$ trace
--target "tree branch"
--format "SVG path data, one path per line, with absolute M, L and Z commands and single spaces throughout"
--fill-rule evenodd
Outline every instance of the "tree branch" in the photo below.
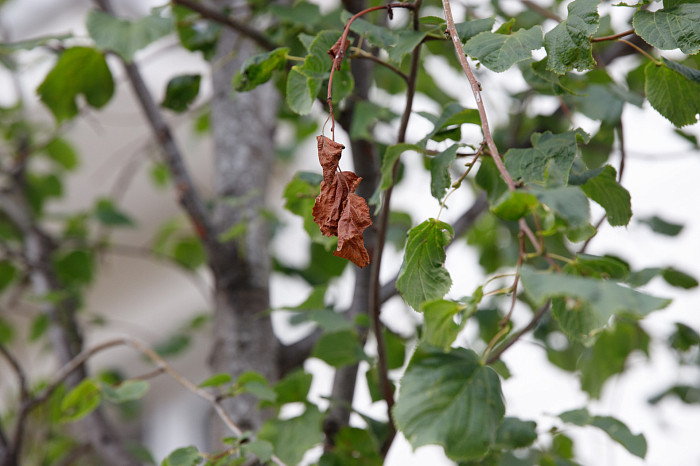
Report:
M 204 18 L 208 19 L 228 27 L 236 31 L 249 38 L 266 50 L 273 50 L 278 46 L 259 31 L 243 21 L 240 21 L 226 14 L 205 6 L 200 3 L 195 2 L 191 0 L 171 0 L 172 5 L 180 5 L 198 13 Z
M 508 340 L 500 346 L 493 352 L 489 354 L 485 362 L 488 366 L 499 360 L 502 354 L 522 337 L 526 333 L 533 329 L 549 309 L 550 301 L 548 300 L 535 314 L 527 325 L 516 333 Z
M 166 373 L 187 390 L 210 403 L 222 421 L 235 436 L 241 437 L 243 432 L 225 411 L 217 396 L 199 387 L 176 370 L 164 359 L 148 346 L 136 339 L 127 337 L 107 341 L 83 351 L 61 368 L 51 383 L 33 403 L 32 408 L 47 400 L 56 389 L 74 372 L 82 367 L 94 355 L 107 349 L 119 346 L 128 346 L 150 359 L 159 369 Z M 272 455 L 272 461 L 279 465 L 285 465 L 278 457 Z
M 184 159 L 170 129 L 147 87 L 137 66 L 133 63 L 123 62 L 128 78 L 156 139 L 160 146 L 166 163 L 173 177 L 174 183 L 178 191 L 178 200 L 189 217 L 198 236 L 202 239 L 210 254 L 214 253 L 218 243 L 207 212 L 199 194 L 196 189 L 184 162 Z M 114 11 L 109 0 L 93 0 L 105 12 L 114 15 Z

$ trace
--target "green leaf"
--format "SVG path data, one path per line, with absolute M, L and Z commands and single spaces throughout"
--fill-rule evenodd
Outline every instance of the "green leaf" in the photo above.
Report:
M 629 275 L 630 268 L 627 263 L 616 257 L 607 255 L 605 256 L 596 256 L 588 254 L 578 253 L 575 259 L 571 266 L 578 274 L 586 276 L 593 276 L 597 278 L 623 280 Z
M 424 330 L 422 336 L 422 341 L 426 344 L 447 351 L 450 347 L 466 323 L 466 319 L 462 319 L 461 323 L 458 324 L 455 319 L 467 306 L 457 302 L 440 299 L 434 301 L 426 302 L 421 306 L 421 310 L 424 316 Z
M 562 186 L 546 189 L 533 189 L 533 193 L 537 196 L 538 201 L 550 208 L 557 216 L 561 218 L 568 224 L 571 229 L 577 229 L 587 226 L 590 218 L 589 201 L 579 186 Z
M 655 232 L 660 234 L 669 236 L 673 237 L 678 235 L 683 229 L 685 225 L 669 222 L 655 215 L 656 216 L 642 218 L 637 221 L 648 226 Z
M 215 387 L 227 384 L 233 381 L 231 374 L 226 373 L 219 373 L 213 375 L 202 382 L 198 385 L 200 388 L 211 387 Z
M 262 464 L 267 464 L 270 460 L 273 453 L 274 449 L 273 445 L 269 442 L 260 440 L 255 440 L 253 441 L 247 442 L 241 445 L 241 449 L 243 453 L 250 453 L 260 460 Z
M 636 322 L 618 321 L 611 327 L 600 333 L 592 347 L 586 350 L 579 360 L 578 367 L 581 372 L 581 387 L 592 398 L 599 398 L 604 384 L 611 377 L 624 371 L 626 362 L 633 351 L 640 350 L 648 355 L 650 338 Z
M 277 403 L 281 405 L 287 403 L 302 402 L 306 402 L 313 378 L 312 374 L 308 373 L 301 369 L 299 369 L 289 373 L 275 385 L 274 390 L 277 396 Z
M 321 430 L 321 424 L 324 417 L 315 405 L 307 405 L 305 412 L 301 416 L 284 420 L 275 419 L 269 420 L 263 425 L 258 434 L 259 440 L 265 440 L 273 444 L 276 455 L 286 464 L 293 465 L 299 464 L 307 450 L 322 442 L 323 438 Z
M 367 359 L 356 331 L 352 330 L 345 330 L 337 332 L 323 334 L 316 343 L 312 352 L 311 356 L 319 359 L 334 367 L 340 367 L 357 363 L 362 360 Z
M 662 275 L 664 279 L 669 285 L 685 289 L 691 289 L 697 287 L 699 284 L 697 280 L 692 276 L 686 273 L 671 267 L 669 267 L 663 270 Z
M 539 272 L 529 266 L 523 266 L 521 270 L 521 279 L 525 292 L 538 305 L 544 305 L 547 299 L 559 297 L 582 300 L 590 304 L 594 312 L 599 316 L 601 321 L 607 322 L 608 318 L 619 313 L 627 313 L 637 316 L 645 315 L 652 311 L 666 307 L 670 303 L 669 299 L 658 298 L 626 287 L 613 282 L 569 275 Z
M 164 107 L 179 113 L 186 111 L 188 107 L 196 98 L 199 92 L 201 76 L 197 74 L 175 76 L 170 79 L 167 85 L 165 97 L 161 105 Z
M 375 25 L 361 18 L 354 20 L 350 27 L 351 31 L 355 32 L 366 37 L 371 44 L 388 51 L 389 62 L 399 65 L 405 56 L 413 51 L 415 47 L 419 46 L 427 34 L 427 31 L 401 30 L 395 30 Z M 348 13 L 344 12 L 341 16 L 341 20 L 346 21 L 349 17 Z
M 691 385 L 679 384 L 671 387 L 657 395 L 648 399 L 650 404 L 656 404 L 668 396 L 674 396 L 684 403 L 689 404 L 696 404 L 700 403 L 700 388 Z
M 174 24 L 173 18 L 161 15 L 162 8 L 154 8 L 149 15 L 132 21 L 117 18 L 110 14 L 95 10 L 89 12 L 86 25 L 90 35 L 99 49 L 113 51 L 120 55 L 125 61 L 129 62 L 133 60 L 134 54 L 156 40 L 173 32 Z
M 14 334 L 14 329 L 8 322 L 8 321 L 0 317 L 0 344 L 7 345 L 12 341 Z
M 69 171 L 74 170 L 79 164 L 77 153 L 71 144 L 63 138 L 55 138 L 50 141 L 45 148 L 48 157 L 61 167 Z
M 262 375 L 254 371 L 246 371 L 240 375 L 236 381 L 235 386 L 240 393 L 249 393 L 261 400 L 272 402 L 276 401 L 276 393 L 269 385 L 267 379 Z
M 581 188 L 587 196 L 599 204 L 605 209 L 607 218 L 610 225 L 615 226 L 627 226 L 632 216 L 631 203 L 631 198 L 629 192 L 617 182 L 617 171 L 611 165 L 606 165 L 600 174 L 584 183 Z
M 527 215 L 535 209 L 539 204 L 536 196 L 528 192 L 520 190 L 514 191 L 506 191 L 491 208 L 491 211 L 498 216 L 506 220 L 513 221 L 517 220 Z
M 654 11 L 640 10 L 635 13 L 633 19 L 633 26 L 637 35 L 654 47 L 664 50 L 672 50 L 679 47 L 683 53 L 691 55 L 697 53 L 700 48 L 700 31 L 697 26 L 700 21 L 700 4 L 694 3 L 684 3 L 671 8 Z
M 377 441 L 368 430 L 354 427 L 343 427 L 333 439 L 334 445 L 330 451 L 325 452 L 319 462 L 319 466 L 381 466 L 383 461 L 379 451 L 379 446 Z
M 690 327 L 681 323 L 675 322 L 676 329 L 671 335 L 668 340 L 671 347 L 679 351 L 684 352 L 688 351 L 694 346 L 700 346 L 700 334 Z
M 697 115 L 700 111 L 700 83 L 691 80 L 679 72 L 664 65 L 657 65 L 650 62 L 645 68 L 645 92 L 650 105 L 677 127 L 693 124 L 697 121 Z
M 641 458 L 645 457 L 647 449 L 646 441 L 643 434 L 633 435 L 627 426 L 617 419 L 609 416 L 591 416 L 585 408 L 576 410 L 568 411 L 559 415 L 560 419 L 565 422 L 580 426 L 584 426 L 588 425 L 599 428 L 607 434 L 610 438 L 618 443 L 634 455 Z
M 455 159 L 459 145 L 456 144 L 443 151 L 435 155 L 430 161 L 431 187 L 431 194 L 439 201 L 444 197 L 445 193 L 450 186 L 451 182 L 449 171 L 449 167 Z
M 320 183 L 322 178 L 319 174 L 307 172 L 297 172 L 294 177 L 287 185 L 283 193 L 283 197 L 285 200 L 285 208 L 303 219 L 305 230 L 313 242 L 320 244 L 327 250 L 335 246 L 335 239 L 323 235 L 318 226 L 314 221 L 312 213 L 316 198 L 320 191 Z
M 122 403 L 141 399 L 147 392 L 150 386 L 148 382 L 144 380 L 127 380 L 114 387 L 106 384 L 101 385 L 101 393 L 105 400 L 115 403 Z
M 440 141 L 446 139 L 439 136 L 450 131 L 453 126 L 458 128 L 463 124 L 471 124 L 480 125 L 480 118 L 477 109 L 466 109 L 454 101 L 444 107 L 442 113 L 438 116 L 425 112 L 418 112 L 418 114 L 429 120 L 434 125 L 432 131 L 430 132 L 418 142 L 418 146 L 425 147 L 428 141 L 432 139 Z
M 294 112 L 300 115 L 305 115 L 310 113 L 314 100 L 321 86 L 321 81 L 312 75 L 308 76 L 298 64 L 291 69 L 288 76 L 286 91 L 286 99 L 289 106 Z
M 463 44 L 473 37 L 483 32 L 490 31 L 495 23 L 495 17 L 473 20 L 455 24 L 455 28 L 461 41 Z
M 172 452 L 168 457 L 164 459 L 161 466 L 195 466 L 201 462 L 202 458 L 197 448 L 193 446 L 179 448 Z
M 397 427 L 406 437 L 414 448 L 429 444 L 438 444 L 443 446 L 448 457 L 456 461 L 476 459 L 486 454 L 495 442 L 498 429 L 502 421 L 505 411 L 499 377 L 491 368 L 482 366 L 477 354 L 470 350 L 458 348 L 446 353 L 439 349 L 419 346 L 412 358 L 402 379 L 399 395 L 393 411 Z
M 72 422 L 82 418 L 92 412 L 100 403 L 101 399 L 99 386 L 93 380 L 89 379 L 85 379 L 65 395 L 60 404 L 61 418 L 61 422 Z
M 398 115 L 387 108 L 376 104 L 372 102 L 363 100 L 356 103 L 354 108 L 350 130 L 350 136 L 351 140 L 363 139 L 370 141 L 374 139 L 371 129 L 378 121 L 386 122 L 390 121 Z
M 443 266 L 446 258 L 444 249 L 450 242 L 454 232 L 449 224 L 433 219 L 429 219 L 410 230 L 406 246 L 404 258 L 397 280 L 396 286 L 406 303 L 415 309 L 419 309 L 424 302 L 442 298 L 450 289 L 452 281 L 448 272 Z
M 10 261 L 4 260 L 0 260 L 0 293 L 2 293 L 12 282 L 15 278 L 17 272 L 15 267 Z
M 173 252 L 173 258 L 176 263 L 188 270 L 195 270 L 206 262 L 206 253 L 200 240 L 195 237 L 187 237 L 179 240 L 175 245 Z
M 97 200 L 94 210 L 96 219 L 103 225 L 109 227 L 113 227 L 134 226 L 135 222 L 115 206 L 112 200 L 107 198 Z
M 56 252 L 53 258 L 53 263 L 56 274 L 63 285 L 85 285 L 90 283 L 93 279 L 94 265 L 94 256 L 90 251 L 82 250 L 73 250 L 71 251 L 60 251 Z
M 101 108 L 110 100 L 114 92 L 114 84 L 111 73 L 103 56 L 100 52 L 88 47 L 74 47 L 66 50 L 61 54 L 55 66 L 48 74 L 36 91 L 42 101 L 51 111 L 58 122 L 77 116 L 78 110 L 76 100 L 79 95 L 83 95 L 89 105 L 95 108 Z
M 572 96 L 577 105 L 578 110 L 590 118 L 598 120 L 607 125 L 613 126 L 619 124 L 625 102 L 629 102 L 639 106 L 643 101 L 639 95 L 623 88 L 612 82 L 594 83 L 586 87 L 579 95 Z
M 43 313 L 36 316 L 32 321 L 29 333 L 29 341 L 33 342 L 37 340 L 47 332 L 50 322 L 46 314 Z
M 662 56 L 663 63 L 667 65 L 671 69 L 681 74 L 690 80 L 696 82 L 700 83 L 700 70 L 694 69 L 671 60 L 669 60 Z M 681 132 L 683 131 L 676 130 L 675 132 L 686 139 L 697 147 L 698 143 L 697 139 L 692 135 Z
M 531 51 L 542 47 L 542 29 L 540 25 L 527 29 L 520 29 L 514 33 L 507 35 L 488 32 L 483 32 L 470 39 L 464 48 L 466 53 L 477 59 L 485 66 L 495 72 L 502 72 L 519 62 L 531 58 Z
M 236 91 L 241 92 L 249 91 L 270 80 L 274 72 L 278 70 L 284 70 L 287 60 L 287 56 L 290 51 L 288 47 L 281 47 L 268 52 L 253 55 L 244 62 L 240 71 L 233 77 L 233 87 Z
M 213 57 L 219 37 L 222 26 L 214 22 L 205 20 L 197 13 L 185 7 L 177 5 L 170 5 L 176 20 L 176 29 L 180 42 L 185 49 L 194 52 L 198 51 L 202 53 L 205 59 L 209 60 Z
M 155 345 L 153 348 L 156 353 L 162 357 L 168 357 L 180 354 L 189 347 L 191 341 L 189 336 L 178 333 Z
M 575 68 L 581 72 L 595 67 L 596 63 L 592 55 L 592 50 L 590 39 L 598 29 L 600 20 L 597 8 L 600 0 L 576 0 L 568 5 L 568 17 L 545 35 L 545 47 L 548 57 L 546 69 L 562 75 Z
M 393 168 L 400 156 L 407 151 L 421 151 L 421 149 L 418 145 L 404 143 L 388 146 L 382 158 L 381 165 L 381 180 L 375 192 L 369 200 L 369 204 L 376 206 L 379 205 L 381 193 L 391 186 L 393 179 Z
M 386 327 L 383 332 L 384 342 L 386 352 L 387 366 L 389 370 L 397 369 L 403 367 L 406 357 L 406 342 L 404 338 L 388 329 Z
M 512 450 L 529 446 L 536 440 L 538 436 L 536 430 L 537 424 L 533 421 L 524 421 L 520 419 L 512 417 L 505 417 L 497 432 L 496 443 L 501 449 Z
M 572 165 L 577 153 L 577 139 L 580 134 L 574 130 L 559 134 L 553 134 L 549 132 L 541 133 L 534 133 L 531 137 L 532 148 L 524 149 L 510 149 L 504 155 L 505 167 L 515 180 L 523 180 L 527 185 L 560 186 L 567 184 Z

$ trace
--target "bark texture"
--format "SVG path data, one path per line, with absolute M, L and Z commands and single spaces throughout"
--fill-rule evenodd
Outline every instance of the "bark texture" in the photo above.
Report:
M 273 383 L 278 379 L 278 344 L 268 315 L 270 262 L 268 247 L 269 235 L 267 223 L 262 215 L 274 151 L 273 141 L 278 100 L 278 95 L 271 85 L 262 86 L 251 92 L 233 95 L 230 81 L 247 57 L 259 51 L 253 43 L 243 38 L 234 31 L 225 28 L 222 32 L 213 66 L 212 124 L 215 147 L 215 186 L 217 197 L 213 221 L 215 231 L 220 234 L 237 225 L 244 225 L 244 232 L 234 240 L 220 245 L 218 255 L 209 258 L 215 281 L 214 339 L 209 362 L 215 372 L 227 372 L 235 378 L 245 371 L 258 371 Z M 226 401 L 225 407 L 242 430 L 258 430 L 266 415 L 256 409 L 255 398 L 245 395 Z M 218 1 L 218 7 L 232 6 L 232 2 Z M 212 437 L 215 441 L 222 436 L 215 428 Z

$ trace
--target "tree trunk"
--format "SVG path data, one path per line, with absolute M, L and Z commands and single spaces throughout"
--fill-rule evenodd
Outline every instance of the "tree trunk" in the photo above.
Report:
M 273 140 L 279 96 L 271 85 L 262 86 L 250 92 L 232 95 L 231 80 L 245 59 L 257 52 L 255 45 L 232 30 L 224 29 L 221 35 L 213 68 L 212 124 L 215 147 L 215 184 L 217 199 L 213 221 L 216 232 L 220 234 L 238 226 L 242 229 L 240 235 L 220 246 L 220 254 L 210 258 L 215 284 L 214 340 L 210 356 L 210 364 L 215 372 L 226 372 L 236 378 L 246 371 L 257 371 L 273 382 L 278 379 L 277 355 L 278 343 L 273 331 L 269 314 L 269 284 L 270 262 L 268 248 L 269 235 L 267 223 L 262 215 L 274 151 Z M 256 401 L 251 395 L 244 395 L 225 401 L 225 407 L 242 430 L 258 430 L 266 415 L 256 409 Z M 213 440 L 218 441 L 225 432 L 215 427 Z M 219 1 L 222 8 L 231 2 Z

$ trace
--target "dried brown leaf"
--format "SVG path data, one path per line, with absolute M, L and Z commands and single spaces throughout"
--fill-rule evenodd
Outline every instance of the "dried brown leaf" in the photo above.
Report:
M 314 220 L 319 226 L 322 233 L 326 236 L 338 236 L 338 247 L 334 255 L 348 259 L 360 267 L 364 267 L 369 264 L 369 255 L 364 246 L 363 231 L 372 224 L 366 200 L 354 193 L 362 179 L 350 171 L 339 172 L 338 167 L 342 150 L 344 146 L 323 136 L 318 136 L 318 157 L 323 170 L 323 180 L 320 187 L 320 194 L 316 199 L 313 211 Z
M 347 39 L 346 41 L 344 50 L 341 52 L 340 53 L 343 37 L 342 35 L 330 49 L 329 49 L 328 53 L 334 60 L 335 67 L 338 72 L 342 62 L 342 57 L 345 53 L 350 44 L 350 43 Z M 335 63 L 335 58 L 339 55 L 339 51 L 341 56 L 341 59 Z
M 366 200 L 354 193 L 350 193 L 346 200 L 338 226 L 338 247 L 334 255 L 345 258 L 350 260 L 360 267 L 366 267 L 369 263 L 369 255 L 364 245 L 363 231 L 372 224 Z

